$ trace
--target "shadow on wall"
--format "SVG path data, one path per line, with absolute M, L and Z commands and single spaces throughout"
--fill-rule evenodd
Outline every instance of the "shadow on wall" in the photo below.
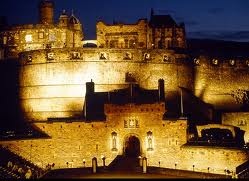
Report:
M 212 122 L 217 121 L 215 117 L 214 118 L 215 112 L 213 106 L 207 103 L 206 103 L 199 98 L 194 95 L 191 91 L 185 88 L 181 87 L 178 87 L 182 90 L 183 108 L 183 114 L 188 117 L 190 121 L 194 121 L 197 124 L 206 124 Z
M 15 127 L 16 128 L 20 128 L 23 124 L 23 122 L 21 118 L 21 113 L 19 97 L 19 65 L 17 59 L 10 59 L 0 62 L 0 80 L 1 84 L 0 95 L 0 115 L 1 113 L 0 120 L 0 129 L 7 129 Z

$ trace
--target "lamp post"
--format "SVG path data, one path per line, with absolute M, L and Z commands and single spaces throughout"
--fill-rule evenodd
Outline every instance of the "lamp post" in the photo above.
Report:
M 160 166 L 161 160 L 159 160 L 158 165 L 159 163 L 159 168 Z
M 192 167 L 193 165 L 193 170 L 194 172 L 195 165 L 193 163 Z
M 85 159 L 83 159 L 83 167 L 85 167 Z
M 208 169 L 208 173 L 209 173 L 210 167 L 206 168 Z
M 178 162 L 175 162 L 175 169 L 176 169 Z
M 105 156 L 102 155 L 101 158 L 103 162 L 103 167 L 105 167 L 105 158 L 106 160 Z

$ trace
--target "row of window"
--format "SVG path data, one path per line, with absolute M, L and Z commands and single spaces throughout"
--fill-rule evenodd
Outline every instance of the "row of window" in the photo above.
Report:
M 133 58 L 133 57 L 132 53 L 128 52 L 125 52 L 123 56 L 123 60 L 132 60 Z M 71 52 L 71 59 L 81 59 L 81 53 L 79 52 Z M 109 58 L 108 54 L 105 52 L 101 52 L 99 55 L 99 60 L 108 60 Z M 164 62 L 168 62 L 168 63 L 172 62 L 172 58 L 168 55 L 166 54 L 162 56 L 162 61 Z M 53 52 L 48 52 L 47 55 L 47 59 L 50 61 L 55 59 L 55 53 Z M 150 53 L 144 53 L 143 58 L 143 60 L 148 61 L 152 59 Z M 212 59 L 211 61 L 212 65 L 217 65 L 217 67 L 220 63 L 221 62 L 217 59 Z M 236 64 L 236 60 L 232 59 L 227 61 L 230 66 L 235 66 Z M 195 65 L 200 65 L 201 60 L 196 58 L 193 60 Z M 32 62 L 32 56 L 30 55 L 28 55 L 27 62 Z M 246 60 L 245 63 L 245 65 L 249 67 L 249 60 Z
M 24 39 L 26 43 L 30 43 L 33 42 L 33 35 L 31 34 L 26 34 L 24 38 Z M 56 41 L 56 37 L 55 33 L 49 33 L 48 38 L 50 42 L 52 42 Z M 8 36 L 4 36 L 3 39 L 3 45 L 6 45 L 12 38 L 11 36 L 7 37 Z M 38 39 L 44 39 L 44 32 L 39 32 L 38 35 Z M 63 34 L 62 33 L 62 37 L 64 37 L 67 35 Z M 20 38 L 16 38 L 19 36 L 15 36 L 15 39 L 19 39 Z
M 128 52 L 125 52 L 123 56 L 123 60 L 132 60 L 133 58 L 132 53 Z M 71 52 L 71 59 L 81 59 L 81 53 L 79 52 Z M 101 52 L 99 55 L 99 60 L 108 60 L 109 58 L 108 54 L 104 52 Z M 48 52 L 47 55 L 47 60 L 51 61 L 55 59 L 55 53 L 53 52 Z M 164 62 L 170 62 L 172 61 L 171 57 L 167 55 L 163 55 L 162 60 Z M 151 56 L 150 53 L 144 53 L 143 60 L 151 60 Z M 30 55 L 28 55 L 27 62 L 30 63 L 32 62 L 32 56 Z
M 212 59 L 211 61 L 212 65 L 217 65 L 217 66 L 222 62 L 220 60 L 216 59 Z M 231 66 L 235 66 L 236 64 L 236 60 L 232 59 L 230 59 L 229 61 L 228 59 L 228 64 Z M 195 58 L 194 61 L 195 65 L 200 65 L 201 61 L 200 59 Z M 245 63 L 245 65 L 249 67 L 249 60 L 246 60 Z

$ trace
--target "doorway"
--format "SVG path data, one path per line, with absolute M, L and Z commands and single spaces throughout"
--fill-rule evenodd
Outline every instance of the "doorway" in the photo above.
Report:
M 138 138 L 139 137 L 133 136 L 131 136 L 127 138 L 125 142 L 125 151 L 124 149 L 125 156 L 132 157 L 138 157 L 140 154 L 140 142 Z

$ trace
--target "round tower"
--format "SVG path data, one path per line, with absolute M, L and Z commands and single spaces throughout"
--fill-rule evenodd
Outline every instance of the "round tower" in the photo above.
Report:
M 49 0 L 41 0 L 39 4 L 39 23 L 42 24 L 53 24 L 54 9 L 54 5 L 53 1 Z

